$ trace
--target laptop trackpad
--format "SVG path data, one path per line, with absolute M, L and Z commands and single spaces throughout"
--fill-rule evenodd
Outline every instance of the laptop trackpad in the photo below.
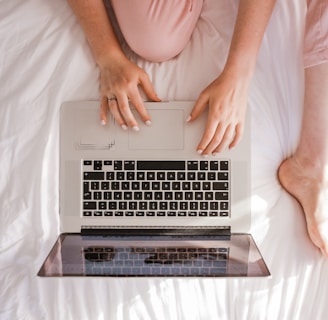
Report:
M 162 109 L 164 110 L 148 110 L 151 117 L 152 124 L 151 126 L 147 126 L 139 121 L 140 127 L 140 131 L 138 132 L 129 131 L 129 149 L 134 150 L 182 150 L 184 147 L 184 125 L 185 123 L 183 110 L 178 109 L 174 110 Z M 134 109 L 133 113 L 137 116 Z

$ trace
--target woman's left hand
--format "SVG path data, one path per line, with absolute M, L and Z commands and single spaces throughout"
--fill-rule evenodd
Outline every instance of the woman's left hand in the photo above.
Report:
M 204 111 L 208 105 L 208 113 L 205 131 L 197 148 L 197 152 L 205 156 L 210 154 L 214 155 L 222 151 L 226 148 L 233 148 L 240 140 L 243 134 L 247 104 L 249 80 L 235 74 L 231 74 L 223 71 L 219 77 L 214 80 L 211 84 L 202 91 L 193 108 L 187 121 L 190 122 L 196 120 Z

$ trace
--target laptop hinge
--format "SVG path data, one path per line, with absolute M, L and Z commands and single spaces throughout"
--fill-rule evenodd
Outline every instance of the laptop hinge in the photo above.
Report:
M 231 236 L 231 228 L 228 226 L 224 226 L 220 227 L 169 227 L 165 228 L 147 227 L 81 227 L 81 234 L 84 236 L 88 235 L 97 236 Z

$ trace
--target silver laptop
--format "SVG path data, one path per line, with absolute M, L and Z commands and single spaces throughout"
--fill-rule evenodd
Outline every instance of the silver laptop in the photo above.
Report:
M 145 103 L 152 120 L 152 126 L 143 125 L 134 109 L 135 117 L 139 119 L 140 131 L 122 130 L 111 116 L 108 125 L 102 126 L 99 122 L 99 101 L 82 101 L 63 103 L 61 110 L 60 137 L 60 208 L 61 234 L 39 271 L 38 276 L 92 276 L 221 277 L 237 277 L 270 276 L 269 271 L 249 231 L 251 219 L 250 203 L 251 197 L 250 174 L 250 118 L 248 114 L 243 139 L 234 150 L 222 152 L 219 156 L 203 157 L 195 152 L 203 132 L 207 117 L 205 113 L 198 119 L 190 124 L 185 121 L 195 102 L 175 102 Z

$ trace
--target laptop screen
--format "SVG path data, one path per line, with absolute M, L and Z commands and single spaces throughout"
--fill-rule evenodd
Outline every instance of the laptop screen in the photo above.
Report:
M 185 235 L 181 236 L 173 235 L 114 235 L 110 236 L 71 234 L 63 234 L 59 238 L 37 275 L 50 277 L 57 276 L 98 276 L 121 277 L 247 277 L 268 276 L 269 272 L 251 236 L 246 234 L 220 235 Z

